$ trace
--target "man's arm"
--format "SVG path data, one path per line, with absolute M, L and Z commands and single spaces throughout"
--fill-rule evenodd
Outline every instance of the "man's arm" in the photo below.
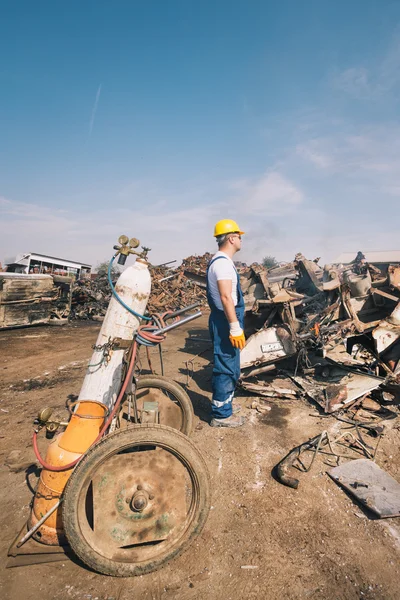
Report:
M 218 280 L 217 283 L 218 289 L 220 296 L 222 305 L 226 316 L 229 323 L 233 323 L 237 321 L 237 317 L 234 304 L 232 297 L 232 280 Z
M 238 321 L 234 304 L 232 297 L 232 280 L 218 280 L 217 283 L 222 305 L 230 327 L 230 334 L 229 338 L 232 346 L 241 350 L 245 344 L 245 338 L 244 333 Z

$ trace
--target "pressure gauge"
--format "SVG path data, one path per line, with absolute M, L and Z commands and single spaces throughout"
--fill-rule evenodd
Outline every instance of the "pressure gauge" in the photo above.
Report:
M 118 238 L 118 242 L 122 245 L 126 245 L 128 243 L 129 239 L 126 235 L 122 235 Z

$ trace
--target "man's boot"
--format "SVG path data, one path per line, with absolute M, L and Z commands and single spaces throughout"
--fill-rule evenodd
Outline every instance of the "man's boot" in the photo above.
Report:
M 224 418 L 212 418 L 210 425 L 213 427 L 223 427 L 236 428 L 241 426 L 245 424 L 245 419 L 241 416 L 231 415 L 230 417 Z
M 233 401 L 232 404 L 232 414 L 236 414 L 240 412 L 242 409 L 241 405 L 236 401 Z

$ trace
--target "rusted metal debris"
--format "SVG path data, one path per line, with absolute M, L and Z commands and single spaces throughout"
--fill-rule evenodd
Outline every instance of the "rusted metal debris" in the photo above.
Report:
M 294 489 L 297 489 L 299 485 L 299 480 L 289 475 L 289 470 L 299 458 L 301 454 L 309 450 L 314 450 L 315 456 L 323 440 L 325 441 L 326 432 L 322 432 L 322 433 L 292 449 L 276 466 L 275 469 L 276 476 L 279 482 Z
M 105 272 L 95 278 L 77 281 L 74 286 L 72 298 L 71 315 L 71 319 L 90 320 L 103 320 L 106 313 L 111 296 L 111 291 Z
M 241 353 L 242 388 L 259 395 L 276 396 L 276 373 L 298 386 L 298 395 L 305 395 L 318 404 L 328 413 L 351 406 L 357 399 L 378 388 L 378 394 L 387 390 L 400 394 L 400 265 L 390 265 L 385 272 L 367 263 L 360 251 L 350 265 L 327 265 L 323 268 L 318 265 L 318 259 L 312 261 L 297 253 L 292 263 L 267 270 L 259 265 L 253 265 L 241 271 L 241 283 L 245 298 L 246 313 L 245 326 L 247 342 Z
M 150 313 L 162 313 L 168 311 L 175 311 L 183 306 L 187 306 L 199 301 L 206 305 L 206 297 L 204 277 L 208 261 L 211 255 L 191 256 L 184 260 L 178 268 L 169 267 L 170 262 L 159 266 L 150 266 L 152 281 L 151 293 L 147 308 Z M 103 320 L 111 297 L 111 293 L 106 272 L 94 278 L 76 282 L 74 289 L 72 301 L 72 319 L 80 319 Z M 199 282 L 195 281 L 194 277 L 195 273 L 199 273 Z M 192 277 L 186 276 L 186 270 L 192 271 Z M 117 274 L 113 278 L 117 280 Z
M 53 275 L 28 275 L 16 273 L 0 272 L 0 329 L 41 324 L 66 322 L 70 314 L 72 278 Z
M 384 427 L 365 426 L 369 435 L 368 439 L 364 438 L 356 425 L 352 424 L 350 428 L 346 425 L 334 438 L 328 431 L 323 431 L 319 434 L 295 447 L 274 467 L 274 474 L 279 482 L 294 489 L 298 488 L 300 480 L 292 476 L 297 472 L 305 473 L 310 471 L 318 454 L 322 454 L 325 464 L 332 466 L 332 461 L 337 464 L 335 468 L 327 473 L 331 475 L 340 471 L 357 471 L 360 460 L 360 455 L 364 457 L 361 461 L 364 465 L 370 462 L 372 470 L 378 448 L 384 431 Z M 343 465 L 338 465 L 343 459 L 347 462 Z M 362 479 L 361 473 L 357 479 Z M 305 462 L 310 463 L 306 466 Z M 362 481 L 359 486 L 362 487 Z
M 163 267 L 151 267 L 152 285 L 152 289 L 150 299 L 148 305 L 148 309 L 151 313 L 158 312 L 163 312 L 169 310 L 176 310 L 184 306 L 190 305 L 199 300 L 204 306 L 206 303 L 206 293 L 203 281 L 195 281 L 193 277 L 189 278 L 186 273 L 188 269 L 201 274 L 205 271 L 208 262 L 207 255 L 198 257 L 191 256 L 183 260 L 181 266 L 175 269 L 166 269 Z

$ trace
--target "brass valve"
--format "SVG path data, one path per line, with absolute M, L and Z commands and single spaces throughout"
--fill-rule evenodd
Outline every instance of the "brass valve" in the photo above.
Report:
M 46 407 L 39 411 L 35 424 L 37 424 L 41 427 L 46 427 L 46 435 L 51 436 L 55 434 L 58 429 L 62 426 L 66 427 L 69 423 L 64 422 L 60 419 L 56 417 L 52 419 L 53 409 L 50 407 Z
M 117 255 L 119 255 L 118 262 L 119 264 L 124 265 L 129 254 L 133 254 L 143 259 L 147 259 L 147 255 L 151 248 L 149 248 L 142 246 L 142 252 L 138 252 L 134 249 L 139 247 L 140 243 L 139 239 L 133 238 L 129 239 L 126 235 L 121 235 L 118 240 L 119 245 L 114 245 L 114 249 L 117 250 Z

